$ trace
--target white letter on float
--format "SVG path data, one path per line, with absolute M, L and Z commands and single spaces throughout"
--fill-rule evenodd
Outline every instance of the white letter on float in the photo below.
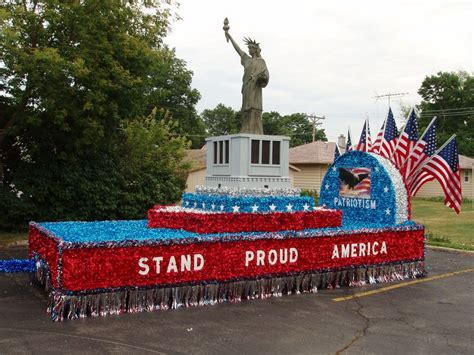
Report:
M 181 272 L 187 271 L 191 271 L 191 255 L 187 254 L 189 255 L 181 255 Z
M 276 250 L 273 249 L 269 251 L 268 256 L 268 260 L 270 265 L 275 265 L 277 261 L 278 257 Z
M 163 259 L 163 257 L 154 257 L 153 260 L 155 263 L 155 267 L 157 275 L 158 274 L 160 273 L 160 263 Z
M 178 270 L 175 258 L 174 256 L 171 256 L 169 261 L 167 269 L 167 273 L 172 272 L 170 271 L 178 272 Z
M 366 245 L 363 243 L 359 243 L 359 256 L 365 256 L 366 250 Z
M 383 241 L 380 253 L 383 254 L 387 254 L 387 249 L 385 241 Z
M 263 250 L 257 250 L 257 260 L 256 264 L 257 266 L 262 265 L 264 265 L 264 261 L 265 253 Z
M 293 263 L 297 261 L 298 257 L 298 250 L 295 248 L 290 248 L 290 263 Z
M 204 259 L 203 255 L 199 254 L 195 254 L 194 257 L 194 271 L 199 271 L 203 269 L 204 263 Z
M 341 246 L 341 257 L 344 258 L 348 258 L 350 255 L 350 244 L 346 244 Z
M 357 245 L 358 244 L 355 243 L 351 244 L 351 257 L 357 257 Z
M 378 255 L 378 247 L 379 243 L 377 241 L 373 243 L 372 248 L 372 254 L 374 255 Z M 376 248 L 377 246 L 377 250 Z
M 246 251 L 245 254 L 245 266 L 248 267 L 250 261 L 254 260 L 254 253 L 251 251 Z
M 333 249 L 332 258 L 330 259 L 339 258 L 339 254 L 337 245 L 334 245 Z
M 288 251 L 285 247 L 284 249 L 280 249 L 280 264 L 286 264 L 288 260 Z
M 148 258 L 144 257 L 139 259 L 138 264 L 140 268 L 143 268 L 143 270 L 139 270 L 139 274 L 142 275 L 147 275 L 149 271 L 149 267 L 146 263 L 148 260 Z

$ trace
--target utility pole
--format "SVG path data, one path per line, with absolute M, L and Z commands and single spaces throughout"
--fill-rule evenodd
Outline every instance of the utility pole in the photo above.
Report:
M 315 140 L 316 130 L 316 126 L 322 125 L 322 121 L 321 123 L 320 121 L 325 119 L 325 116 L 318 116 L 314 114 L 308 114 L 305 116 L 309 119 L 313 126 L 312 137 L 312 142 L 316 141 Z
M 381 95 L 377 95 L 372 98 L 375 98 L 377 100 L 381 98 L 385 98 L 385 96 L 388 100 L 388 105 L 390 108 L 390 101 L 391 97 L 400 97 L 405 96 L 409 94 L 408 92 L 403 92 L 405 93 L 389 93 Z

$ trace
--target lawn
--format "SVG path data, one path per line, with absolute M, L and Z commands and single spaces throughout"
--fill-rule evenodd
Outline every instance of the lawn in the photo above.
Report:
M 474 215 L 473 202 L 465 202 L 462 207 L 462 211 L 458 216 L 450 209 L 444 206 L 443 202 L 436 200 L 415 199 L 412 201 L 413 215 L 413 220 L 425 225 L 428 236 L 428 241 L 430 245 L 441 246 L 459 249 L 474 250 Z M 27 233 L 10 233 L 0 232 L 0 247 L 5 246 L 18 241 L 27 239 Z
M 444 205 L 442 201 L 435 200 L 415 199 L 412 202 L 413 220 L 425 225 L 428 236 L 428 242 L 430 245 L 450 247 L 460 249 L 474 250 L 474 215 L 473 202 L 463 202 L 461 213 L 458 215 L 452 210 Z

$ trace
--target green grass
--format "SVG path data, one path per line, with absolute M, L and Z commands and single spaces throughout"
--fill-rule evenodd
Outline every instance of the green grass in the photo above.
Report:
M 20 241 L 27 240 L 28 238 L 28 233 L 26 232 L 15 233 L 5 232 L 0 231 L 0 247 L 5 246 L 6 246 L 15 242 Z
M 458 215 L 451 209 L 445 206 L 441 200 L 431 199 L 414 199 L 412 202 L 412 215 L 413 220 L 425 225 L 429 245 L 440 246 L 466 250 L 474 250 L 474 211 L 473 207 L 474 203 L 471 201 L 463 201 L 461 213 Z

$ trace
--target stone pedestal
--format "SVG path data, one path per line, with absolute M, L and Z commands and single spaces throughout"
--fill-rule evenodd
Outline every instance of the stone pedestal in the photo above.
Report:
M 205 182 L 206 186 L 215 187 L 250 188 L 291 188 L 289 173 L 289 144 L 290 138 L 285 136 L 260 135 L 240 133 L 239 134 L 211 137 L 206 139 L 207 149 L 207 165 Z

